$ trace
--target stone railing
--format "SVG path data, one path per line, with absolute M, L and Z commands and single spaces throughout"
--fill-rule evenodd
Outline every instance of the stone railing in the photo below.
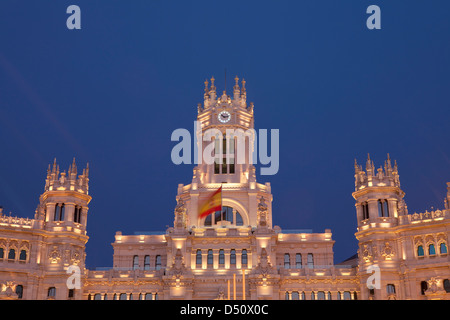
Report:
M 410 224 L 411 223 L 415 223 L 432 221 L 441 220 L 448 218 L 448 214 L 446 214 L 446 211 L 437 210 L 435 211 L 426 211 L 423 213 L 415 213 L 408 216 Z
M 19 217 L 5 216 L 0 216 L 0 226 L 4 226 L 17 227 L 31 228 L 33 224 L 33 219 Z

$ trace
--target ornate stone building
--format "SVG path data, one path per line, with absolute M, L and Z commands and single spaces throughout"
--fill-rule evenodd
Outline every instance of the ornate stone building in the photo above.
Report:
M 448 237 L 450 229 L 450 182 L 444 209 L 430 212 L 409 214 L 401 191 L 397 164 L 392 165 L 388 155 L 384 168 L 375 169 L 373 162 L 368 158 L 365 170 L 355 163 L 355 190 L 353 194 L 356 204 L 358 254 L 339 264 L 334 264 L 332 232 L 327 228 L 323 233 L 313 233 L 308 230 L 286 230 L 272 224 L 272 191 L 269 183 L 258 184 L 250 151 L 254 149 L 254 105 L 247 104 L 245 82 L 236 80 L 232 98 L 225 93 L 217 96 L 213 78 L 205 83 L 204 104 L 198 106 L 198 134 L 197 147 L 200 156 L 211 150 L 214 161 L 201 163 L 194 167 L 191 184 L 178 186 L 173 226 L 162 232 L 143 232 L 132 235 L 115 232 L 113 267 L 101 270 L 85 269 L 86 222 L 90 197 L 88 192 L 89 172 L 88 167 L 78 177 L 75 161 L 66 173 L 60 172 L 56 162 L 48 170 L 46 182 L 34 220 L 0 215 L 0 297 L 11 299 L 229 299 L 288 299 L 292 300 L 331 299 L 450 299 L 450 268 L 448 252 Z M 218 187 L 222 187 L 222 210 L 200 219 L 198 208 Z M 244 161 L 239 161 L 239 147 L 242 142 L 245 147 Z M 79 279 L 80 287 L 71 288 L 70 277 Z M 213 132 L 208 143 L 202 143 L 207 132 Z M 79 267 L 79 273 L 72 273 L 73 266 Z

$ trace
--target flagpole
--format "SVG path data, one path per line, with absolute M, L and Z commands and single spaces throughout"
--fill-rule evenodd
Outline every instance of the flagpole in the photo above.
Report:
M 233 300 L 236 300 L 236 275 L 234 272 L 233 277 Z
M 246 300 L 245 293 L 245 270 L 243 270 L 243 276 L 242 280 L 243 284 L 243 300 Z

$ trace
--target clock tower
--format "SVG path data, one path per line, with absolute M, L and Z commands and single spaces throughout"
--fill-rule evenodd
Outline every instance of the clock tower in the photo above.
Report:
M 255 151 L 256 133 L 254 129 L 254 103 L 247 104 L 247 96 L 244 79 L 239 83 L 239 79 L 236 75 L 232 97 L 224 90 L 221 96 L 217 95 L 214 77 L 205 81 L 204 102 L 198 105 L 198 112 L 196 126 L 196 143 L 197 165 L 194 169 L 192 183 L 188 185 L 179 185 L 177 199 L 182 200 L 186 207 L 186 228 L 240 226 L 251 226 L 256 227 L 258 223 L 257 207 L 262 197 L 268 205 L 267 224 L 271 228 L 271 203 L 272 197 L 269 183 L 263 184 L 256 183 L 255 165 Z M 216 220 L 214 213 L 205 219 L 198 218 L 198 208 L 200 203 L 209 197 L 211 193 L 222 186 L 222 206 L 230 212 Z

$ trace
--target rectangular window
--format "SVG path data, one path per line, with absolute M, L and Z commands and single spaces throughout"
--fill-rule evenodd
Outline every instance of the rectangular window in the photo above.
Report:
M 197 249 L 196 258 L 196 266 L 197 268 L 201 268 L 202 266 L 202 254 L 200 248 L 198 251 Z
M 161 268 L 161 256 L 159 255 L 157 255 L 155 259 L 155 268 L 156 270 L 160 270 Z
M 150 256 L 148 255 L 147 254 L 144 258 L 144 270 L 150 270 Z
M 287 252 L 284 256 L 284 268 L 286 269 L 290 269 L 290 256 Z
M 137 255 L 136 254 L 133 258 L 133 270 L 135 270 L 139 269 L 139 259 Z
M 214 173 L 216 174 L 220 174 L 220 166 L 217 159 L 215 159 L 214 164 Z
M 248 263 L 248 261 L 247 250 L 243 249 L 242 252 L 241 259 L 241 263 L 242 267 L 247 267 Z
M 222 163 L 222 174 L 224 174 L 228 173 L 227 166 L 226 156 L 225 158 L 224 156 Z
M 236 264 L 236 253 L 235 249 L 232 249 L 230 252 L 230 265 L 235 266 Z
M 300 253 L 297 253 L 296 256 L 296 267 L 297 269 L 301 269 L 302 267 L 302 257 Z
M 229 138 L 228 141 L 225 137 L 224 139 L 216 139 L 214 147 L 214 174 L 235 174 L 235 142 L 234 138 Z
M 213 265 L 213 250 L 211 249 L 208 250 L 207 261 L 207 265 L 210 267 L 214 266 Z
M 368 204 L 369 203 L 365 202 L 362 204 L 363 216 L 363 220 L 369 219 L 369 215 Z
M 307 264 L 308 264 L 308 268 L 314 268 L 314 260 L 313 255 L 312 253 L 308 253 Z

